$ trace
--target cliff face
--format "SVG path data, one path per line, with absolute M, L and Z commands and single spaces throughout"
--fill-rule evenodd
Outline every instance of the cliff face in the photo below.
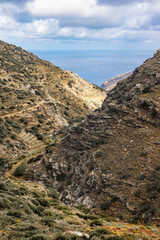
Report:
M 103 83 L 101 87 L 107 91 L 107 92 L 111 90 L 115 87 L 118 82 L 130 76 L 133 72 L 127 72 L 129 73 L 125 73 L 121 75 L 119 75 L 110 79 Z
M 116 87 L 109 92 L 101 109 L 97 110 L 93 113 L 88 115 L 87 119 L 80 124 L 72 127 L 67 137 L 60 143 L 55 146 L 50 146 L 40 161 L 28 167 L 35 169 L 33 174 L 32 170 L 28 170 L 27 177 L 30 173 L 34 179 L 42 180 L 46 184 L 51 184 L 58 189 L 61 195 L 61 199 L 66 203 L 78 205 L 81 204 L 97 209 L 97 211 L 106 211 L 108 215 L 121 216 L 124 218 L 133 220 L 142 219 L 145 221 L 154 220 L 159 220 L 160 175 L 160 93 L 160 51 L 157 51 L 152 58 L 147 60 L 144 64 L 137 68 L 130 77 L 118 83 Z
M 63 127 L 73 123 L 75 121 L 81 121 L 86 115 L 88 113 L 101 106 L 102 103 L 106 96 L 105 91 L 96 86 L 91 84 L 72 72 L 64 71 L 50 63 L 39 58 L 31 53 L 12 45 L 0 41 L 0 102 L 1 106 L 0 115 L 0 157 L 9 160 L 18 161 L 21 157 L 25 157 L 27 155 L 33 155 L 38 152 L 42 152 L 46 146 L 47 142 L 52 138 L 52 134 Z

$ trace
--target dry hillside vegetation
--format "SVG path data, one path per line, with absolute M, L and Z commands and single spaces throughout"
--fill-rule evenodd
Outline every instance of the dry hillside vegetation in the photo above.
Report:
M 155 222 L 159 221 L 160 211 L 160 109 L 160 51 L 157 51 L 152 58 L 147 60 L 144 64 L 134 70 L 132 75 L 126 79 L 119 82 L 113 90 L 109 92 L 101 109 L 96 110 L 94 113 L 88 115 L 87 119 L 78 125 L 71 128 L 69 133 L 63 141 L 55 146 L 51 146 L 49 150 L 42 157 L 41 161 L 39 161 L 32 166 L 36 169 L 32 175 L 30 169 L 26 174 L 31 174 L 33 178 L 54 185 L 61 195 L 61 200 L 66 203 L 77 205 L 81 204 L 90 207 L 96 211 L 135 222 L 142 221 L 146 223 L 151 221 Z
M 42 184 L 29 181 L 18 180 L 0 179 L 0 208 L 1 212 L 0 217 L 0 239 L 5 240 L 78 240 L 87 239 L 94 240 L 98 239 L 109 240 L 120 240 L 151 239 L 158 239 L 159 233 L 158 227 L 154 226 L 147 226 L 124 223 L 125 222 L 115 222 L 115 218 L 108 218 L 106 214 L 96 215 L 92 213 L 91 209 L 87 209 L 80 205 L 78 208 L 67 206 L 58 200 L 59 197 L 56 191 L 53 187 L 44 187 Z
M 0 157 L 5 158 L 7 162 L 9 159 L 16 160 L 27 155 L 34 155 L 38 152 L 42 152 L 46 146 L 48 139 L 51 139 L 56 131 L 73 124 L 75 122 L 80 122 L 86 115 L 88 113 L 101 106 L 102 103 L 106 95 L 105 91 L 94 85 L 93 85 L 71 72 L 64 71 L 50 63 L 40 59 L 31 53 L 12 45 L 0 41 L 0 124 Z

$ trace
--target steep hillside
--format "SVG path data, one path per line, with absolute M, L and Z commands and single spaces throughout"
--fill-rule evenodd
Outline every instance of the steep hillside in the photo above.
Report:
M 112 78 L 103 83 L 101 87 L 107 91 L 109 91 L 115 87 L 118 82 L 130 76 L 133 72 L 127 72 L 129 73 L 125 73 Z
M 147 60 L 144 64 L 137 68 L 135 70 L 131 76 L 124 80 L 120 81 L 114 89 L 110 91 L 101 109 L 97 110 L 93 113 L 88 115 L 87 119 L 80 124 L 71 128 L 67 137 L 55 146 L 50 146 L 39 162 L 28 164 L 28 171 L 25 172 L 26 178 L 31 178 L 42 181 L 46 184 L 51 184 L 58 189 L 61 195 L 61 200 L 66 203 L 77 205 L 82 204 L 101 212 L 107 213 L 108 215 L 129 220 L 133 222 L 142 221 L 146 222 L 151 221 L 159 222 L 160 210 L 160 111 L 160 51 L 157 51 L 152 58 Z
M 80 122 L 86 115 L 88 113 L 101 106 L 102 103 L 106 95 L 105 91 L 96 86 L 91 84 L 72 72 L 64 71 L 50 63 L 40 59 L 31 53 L 12 45 L 0 41 L 0 102 L 1 106 L 0 113 L 0 157 L 7 163 L 12 164 L 11 159 L 13 163 L 29 155 L 30 156 L 35 155 L 44 150 L 48 141 L 51 141 L 56 131 L 62 129 L 62 127 L 70 125 L 76 122 Z

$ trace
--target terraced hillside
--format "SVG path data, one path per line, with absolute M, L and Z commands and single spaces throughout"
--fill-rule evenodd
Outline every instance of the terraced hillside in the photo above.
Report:
M 44 149 L 47 145 L 48 141 L 52 139 L 57 131 L 74 123 L 82 121 L 86 114 L 101 106 L 102 103 L 106 95 L 105 91 L 96 86 L 91 84 L 72 72 L 64 71 L 50 63 L 40 59 L 31 53 L 12 45 L 0 41 L 0 157 L 7 163 L 12 164 L 22 158 L 36 154 Z
M 31 166 L 36 170 L 32 174 L 29 166 L 25 176 L 32 175 L 33 179 L 40 180 L 47 184 L 50 183 L 60 192 L 62 201 L 68 204 L 85 205 L 99 212 L 134 222 L 142 221 L 146 223 L 151 221 L 156 222 L 160 222 L 160 127 L 160 50 L 154 54 L 153 58 L 149 59 L 142 65 L 136 69 L 131 76 L 124 80 L 120 81 L 114 89 L 109 92 L 101 109 L 97 110 L 93 113 L 88 115 L 87 119 L 78 125 L 71 128 L 69 133 L 63 141 L 55 146 L 51 146 L 49 150 L 43 155 L 41 160 Z

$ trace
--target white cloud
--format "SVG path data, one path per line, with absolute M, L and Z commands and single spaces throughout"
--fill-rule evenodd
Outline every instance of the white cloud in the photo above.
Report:
M 131 1 L 130 4 L 118 6 L 104 5 L 100 5 L 97 0 L 32 0 L 26 4 L 25 9 L 27 9 L 28 13 L 32 14 L 26 23 L 15 19 L 18 19 L 16 15 L 25 11 L 11 4 L 0 4 L 0 36 L 7 41 L 7 39 L 17 38 L 22 39 L 32 39 L 36 40 L 49 39 L 79 39 L 83 40 L 87 39 L 91 41 L 94 40 L 103 40 L 114 41 L 118 40 L 127 41 L 159 41 L 160 37 L 160 23 L 152 25 L 152 19 L 155 15 L 159 16 L 160 10 L 160 2 L 155 0 L 151 1 L 137 2 Z
M 34 20 L 33 22 L 27 23 L 22 25 L 24 31 L 31 33 L 33 34 L 31 35 L 37 35 L 42 36 L 55 34 L 56 32 L 59 28 L 58 24 L 58 20 L 54 19 L 41 19 L 39 20 Z
M 149 29 L 152 18 L 157 14 L 160 13 L 160 2 L 155 0 L 151 1 L 145 1 L 139 2 L 131 1 L 126 5 L 117 6 L 106 5 L 108 4 L 103 5 L 99 4 L 97 0 L 37 0 L 32 0 L 26 4 L 26 10 L 30 12 L 33 16 L 46 17 L 57 17 L 61 19 L 62 25 L 65 21 L 65 17 L 67 20 L 68 27 L 70 27 L 77 24 L 77 26 L 91 26 L 116 27 L 124 27 L 127 29 L 136 29 L 144 27 Z M 70 17 L 70 22 L 68 19 Z
M 18 6 L 17 8 L 15 5 L 11 4 L 6 4 L 2 3 L 1 5 L 0 3 L 0 29 L 12 29 L 17 27 L 17 23 L 14 18 L 13 15 L 13 13 L 15 13 L 19 12 Z
M 52 17 L 50 16 L 59 17 L 66 17 L 71 16 L 78 17 L 76 16 L 83 17 L 94 17 L 99 16 L 100 12 L 102 15 L 107 12 L 105 11 L 108 10 L 108 13 L 112 7 L 110 6 L 105 7 L 105 10 L 103 6 L 97 4 L 97 0 L 48 0 L 33 0 L 35 1 L 31 1 L 26 4 L 26 8 L 29 12 L 35 16 L 43 16 Z
M 98 0 L 44 0 L 34 0 L 27 3 L 26 4 L 26 10 L 30 12 L 33 16 L 46 17 L 56 17 L 64 19 L 65 18 L 72 18 L 72 20 L 70 20 L 70 24 L 72 24 L 72 21 L 77 23 L 77 25 L 88 25 L 88 19 L 92 26 L 93 25 L 97 25 L 97 22 L 103 25 L 104 23 L 110 25 L 116 25 L 120 23 L 123 19 L 124 18 L 122 13 L 120 12 L 118 7 L 114 7 L 109 5 L 99 5 L 97 1 Z
M 15 20 L 10 17 L 2 15 L 0 15 L 0 29 L 11 29 L 15 28 L 17 24 L 16 24 Z

